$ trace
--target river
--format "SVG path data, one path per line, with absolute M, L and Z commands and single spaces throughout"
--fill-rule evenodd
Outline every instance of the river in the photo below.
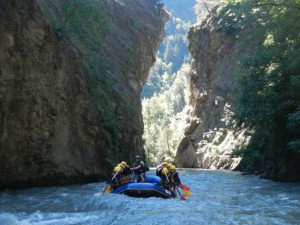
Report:
M 35 188 L 15 191 L 11 190 L 0 192 L 0 225 L 120 225 L 136 225 L 140 224 L 151 225 L 165 225 L 224 224 L 255 224 L 259 225 L 280 224 L 300 224 L 300 184 L 290 184 L 270 181 L 254 176 L 246 176 L 237 172 L 205 170 L 186 170 L 180 172 L 180 177 L 183 183 L 191 188 L 192 196 L 185 201 L 180 199 L 142 198 L 132 198 L 124 195 L 112 194 L 102 194 L 102 190 L 105 185 L 104 182 L 59 187 Z

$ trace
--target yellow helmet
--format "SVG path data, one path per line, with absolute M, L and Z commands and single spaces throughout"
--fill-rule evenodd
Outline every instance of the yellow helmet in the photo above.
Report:
M 170 168 L 170 170 L 176 170 L 176 166 L 172 165 Z
M 171 163 L 167 163 L 169 164 L 166 166 L 170 168 L 172 165 Z
M 162 170 L 162 174 L 168 174 L 169 172 L 167 168 L 163 168 Z
M 125 166 L 128 164 L 124 161 L 122 161 L 121 164 Z
M 118 172 L 122 170 L 123 169 L 119 166 L 117 166 L 114 168 L 114 172 Z
M 168 162 L 164 161 L 166 162 L 162 162 L 164 163 L 161 165 L 166 166 L 168 165 Z

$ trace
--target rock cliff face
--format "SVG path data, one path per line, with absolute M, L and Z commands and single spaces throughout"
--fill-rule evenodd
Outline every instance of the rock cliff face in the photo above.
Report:
M 117 92 L 121 92 L 121 99 L 115 98 L 113 103 L 115 108 L 115 112 L 119 128 L 119 143 L 118 150 L 108 152 L 107 159 L 115 164 L 117 155 L 122 160 L 131 161 L 136 153 L 145 156 L 143 146 L 142 134 L 144 130 L 142 117 L 140 96 L 143 86 L 146 82 L 150 67 L 154 64 L 156 52 L 164 36 L 164 26 L 168 19 L 168 14 L 161 8 L 153 4 L 154 1 L 136 0 L 125 1 L 121 0 L 107 0 L 105 1 L 100 1 L 107 13 L 111 21 L 108 33 L 102 43 L 102 51 L 106 59 L 109 63 L 109 73 L 119 81 L 114 86 Z
M 233 169 L 239 163 L 240 159 L 233 159 L 228 156 L 236 146 L 248 142 L 243 130 L 238 132 L 227 126 L 231 124 L 230 117 L 235 106 L 234 90 L 236 89 L 234 73 L 235 66 L 234 57 L 236 53 L 236 39 L 235 35 L 217 29 L 217 18 L 205 20 L 202 24 L 193 26 L 188 33 L 189 45 L 189 49 L 193 58 L 191 73 L 190 86 L 191 94 L 190 99 L 189 126 L 185 131 L 185 136 L 178 148 L 176 159 L 178 166 L 185 167 L 189 167 Z
M 0 160 L 0 189 L 63 184 L 101 180 L 107 176 L 113 164 L 120 160 L 130 160 L 136 152 L 143 154 L 142 143 L 142 136 L 143 126 L 139 96 L 150 67 L 155 60 L 155 53 L 163 37 L 163 28 L 168 15 L 151 1 L 133 0 L 124 1 L 120 0 L 106 0 L 98 2 L 105 11 L 110 22 L 108 31 L 101 41 L 101 52 L 107 63 L 107 71 L 115 80 L 114 86 L 125 97 L 121 99 L 111 95 L 111 102 L 107 101 L 104 103 L 115 108 L 114 117 L 118 119 L 117 124 L 118 142 L 108 142 L 100 128 L 106 116 L 101 113 L 97 107 L 97 100 L 91 90 L 91 81 L 87 72 L 82 65 L 85 55 L 80 49 L 68 42 L 68 38 L 59 38 L 53 31 L 36 1 L 8 0 L 0 0 Z M 43 7 L 52 10 L 51 1 L 44 1 Z M 129 21 L 139 21 L 138 25 L 133 26 Z
M 248 73 L 239 68 L 237 61 L 243 61 L 249 55 L 257 54 L 260 45 L 242 41 L 245 39 L 252 40 L 258 37 L 256 32 L 248 32 L 253 29 L 252 20 L 243 21 L 240 26 L 232 26 L 236 20 L 228 20 L 228 15 L 232 13 L 230 7 L 218 13 L 214 9 L 210 15 L 202 24 L 191 27 L 188 36 L 190 42 L 189 49 L 193 57 L 190 84 L 191 95 L 190 99 L 189 126 L 185 131 L 185 136 L 178 148 L 176 159 L 178 166 L 187 167 L 234 169 L 251 173 L 260 174 L 261 177 L 278 181 L 299 182 L 300 178 L 299 154 L 287 148 L 287 141 L 293 134 L 286 131 L 286 119 L 289 115 L 287 111 L 272 115 L 268 121 L 275 120 L 272 130 L 262 129 L 258 132 L 270 133 L 266 135 L 253 135 L 254 142 L 249 142 L 250 134 L 257 131 L 243 129 L 244 125 L 237 124 L 232 118 L 233 112 L 237 111 L 236 100 L 238 96 L 239 87 L 237 79 L 241 79 Z M 250 143 L 250 156 L 245 153 L 243 160 L 230 158 L 229 155 L 237 146 L 241 147 Z M 280 88 L 280 92 L 274 91 L 280 98 L 287 95 Z M 259 142 L 266 143 L 264 147 L 258 147 Z

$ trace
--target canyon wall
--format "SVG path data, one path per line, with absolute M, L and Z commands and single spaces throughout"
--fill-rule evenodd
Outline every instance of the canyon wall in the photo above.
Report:
M 193 58 L 190 76 L 190 88 L 191 92 L 189 106 L 190 106 L 188 124 L 189 124 L 185 131 L 185 136 L 179 145 L 175 161 L 181 167 L 198 167 L 208 169 L 234 169 L 238 164 L 240 159 L 236 158 L 234 159 L 229 156 L 233 149 L 240 145 L 247 143 L 248 139 L 245 134 L 245 130 L 237 130 L 231 116 L 235 106 L 235 92 L 237 89 L 235 74 L 236 63 L 234 59 L 237 50 L 236 49 L 237 38 L 235 34 L 218 29 L 218 22 L 222 18 L 213 18 L 209 17 L 200 24 L 194 26 L 190 29 L 188 34 L 189 44 L 189 50 Z
M 100 49 L 84 49 L 79 42 L 73 42 L 67 34 L 59 32 L 50 24 L 48 11 L 55 15 L 59 6 L 53 1 L 42 1 L 0 0 L 0 165 L 0 189 L 65 184 L 102 180 L 109 176 L 112 166 L 120 160 L 131 162 L 135 153 L 144 154 L 142 137 L 143 125 L 141 113 L 140 94 L 142 86 L 146 80 L 150 66 L 154 63 L 156 51 L 163 37 L 163 28 L 168 16 L 163 9 L 152 1 L 132 0 L 125 1 L 117 0 L 94 1 L 105 13 L 108 23 L 106 32 L 100 40 L 93 40 Z M 95 86 L 87 68 L 84 64 L 87 57 L 92 58 L 93 54 L 99 54 L 105 62 L 105 73 L 113 81 L 103 87 L 101 79 Z M 99 90 L 106 95 L 101 99 L 102 94 L 96 95 Z M 104 107 L 112 109 L 107 113 Z M 113 118 L 107 121 L 107 117 Z
M 264 178 L 280 181 L 291 182 L 299 182 L 300 178 L 299 156 L 299 149 L 290 147 L 295 143 L 298 133 L 290 128 L 298 126 L 296 120 L 290 120 L 286 118 L 296 118 L 298 103 L 298 88 L 292 74 L 298 74 L 298 67 L 286 66 L 294 63 L 294 56 L 297 51 L 297 45 L 288 45 L 297 42 L 299 38 L 292 27 L 287 30 L 280 20 L 273 23 L 277 15 L 260 16 L 244 13 L 256 9 L 257 5 L 237 4 L 221 6 L 211 11 L 209 16 L 200 24 L 193 26 L 188 33 L 189 49 L 193 58 L 192 67 L 190 73 L 190 107 L 188 120 L 189 124 L 185 131 L 185 135 L 178 148 L 175 162 L 181 167 L 195 167 L 209 169 L 233 169 L 259 175 Z M 276 30 L 278 36 L 288 37 L 295 40 L 287 43 L 287 38 L 278 38 L 273 46 L 272 51 L 279 51 L 277 61 L 280 69 L 272 72 L 272 76 L 261 68 L 268 68 L 269 64 L 273 62 L 273 52 L 265 46 L 269 34 Z M 287 8 L 293 16 L 298 15 L 296 10 L 292 7 L 281 4 L 282 8 Z M 261 6 L 260 10 L 266 12 L 270 11 L 273 5 L 269 5 L 265 8 Z M 261 89 L 258 88 L 262 79 L 268 80 Z M 285 109 L 286 98 L 293 104 Z M 235 121 L 234 112 L 236 113 L 239 122 Z M 285 74 L 284 83 L 280 78 Z M 266 97 L 273 96 L 272 101 Z M 235 157 L 243 155 L 243 159 Z M 269 80 L 276 80 L 275 84 Z M 293 57 L 288 57 L 289 53 Z

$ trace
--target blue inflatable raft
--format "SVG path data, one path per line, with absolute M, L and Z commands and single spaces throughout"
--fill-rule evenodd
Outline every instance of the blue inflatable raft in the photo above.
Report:
M 121 186 L 110 192 L 112 193 L 121 194 L 125 194 L 132 197 L 155 197 L 168 198 L 172 198 L 176 197 L 176 193 L 172 191 L 162 188 L 159 184 L 161 180 L 158 176 L 148 175 L 146 177 L 146 182 L 144 183 L 137 183 L 131 182 L 122 186 Z

